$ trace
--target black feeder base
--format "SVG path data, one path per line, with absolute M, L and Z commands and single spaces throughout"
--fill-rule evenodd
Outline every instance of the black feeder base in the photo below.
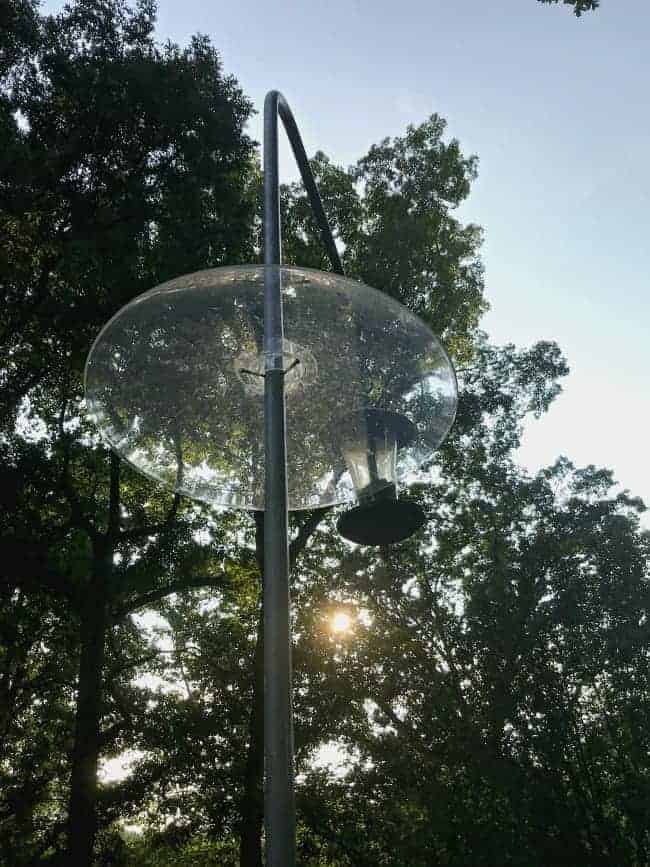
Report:
M 408 538 L 425 523 L 425 516 L 421 507 L 412 501 L 393 499 L 381 499 L 360 505 L 341 515 L 337 523 L 338 532 L 345 538 L 358 544 L 369 546 L 382 546 L 398 543 Z

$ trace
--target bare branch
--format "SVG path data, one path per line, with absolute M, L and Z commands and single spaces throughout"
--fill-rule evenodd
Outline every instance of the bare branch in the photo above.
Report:
M 290 556 L 290 567 L 293 568 L 298 557 L 306 547 L 307 543 L 329 509 L 322 508 L 311 511 L 300 527 L 296 536 L 291 542 L 289 550 Z

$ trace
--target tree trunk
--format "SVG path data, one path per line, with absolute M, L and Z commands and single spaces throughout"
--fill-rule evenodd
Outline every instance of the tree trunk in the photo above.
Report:
M 95 558 L 92 578 L 81 601 L 80 632 L 80 662 L 74 743 L 73 747 L 68 832 L 68 851 L 72 867 L 91 867 L 97 822 L 96 810 L 97 792 L 97 776 L 100 745 L 100 724 L 102 700 L 102 679 L 104 664 L 107 617 L 107 579 L 110 573 L 111 556 L 106 554 Z
M 252 702 L 249 726 L 249 740 L 244 782 L 241 812 L 240 841 L 240 867 L 262 867 L 262 834 L 264 815 L 263 777 L 264 767 L 264 659 L 263 626 L 264 622 L 262 601 L 263 597 L 263 566 L 264 512 L 256 512 L 256 554 L 261 577 L 260 586 L 260 611 L 253 667 Z

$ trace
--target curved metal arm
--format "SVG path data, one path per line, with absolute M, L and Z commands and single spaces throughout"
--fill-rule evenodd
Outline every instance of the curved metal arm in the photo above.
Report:
M 277 127 L 277 116 L 281 118 L 305 187 L 317 223 L 320 230 L 322 242 L 327 252 L 333 270 L 343 276 L 344 271 L 322 203 L 298 128 L 291 110 L 285 98 L 279 91 L 273 90 L 268 93 L 265 100 L 264 113 L 265 132 L 264 143 L 265 165 L 268 157 L 277 167 L 277 149 L 278 144 Z M 277 254 L 278 258 L 271 262 L 267 260 L 265 243 L 265 264 L 280 264 L 280 237 L 278 228 L 277 243 L 269 253 Z M 279 201 L 276 209 L 267 209 L 265 199 L 265 223 L 268 216 L 277 213 L 279 218 Z M 275 147 L 276 154 L 269 153 Z M 277 187 L 277 173 L 275 181 Z

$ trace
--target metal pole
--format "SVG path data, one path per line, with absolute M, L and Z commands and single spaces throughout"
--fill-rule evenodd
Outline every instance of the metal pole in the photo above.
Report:
M 267 867 L 295 867 L 295 817 L 291 691 L 291 659 L 287 483 L 283 346 L 283 326 L 280 269 L 281 255 L 278 150 L 278 93 L 273 91 L 266 96 L 264 111 L 264 262 L 265 266 L 264 301 L 265 399 L 265 524 L 264 547 L 264 660 L 265 678 L 264 701 L 265 777 L 265 846 Z
M 278 147 L 278 116 L 282 119 L 334 272 L 343 274 L 343 269 L 297 126 L 287 102 L 277 90 L 266 95 L 264 110 L 264 215 L 263 220 L 265 273 L 264 288 L 265 424 L 264 619 L 265 845 L 267 867 L 295 867 L 295 816 L 291 682 L 291 655 L 287 479 L 282 299 L 281 294 L 281 246 Z

